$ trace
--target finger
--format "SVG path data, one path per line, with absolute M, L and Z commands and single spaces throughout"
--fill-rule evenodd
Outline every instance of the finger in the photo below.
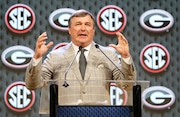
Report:
M 47 40 L 48 36 L 47 38 L 47 33 L 45 32 L 41 34 L 38 38 L 38 42 L 40 42 L 46 40 Z
M 42 37 L 41 36 L 38 40 L 38 42 L 42 42 L 47 40 L 49 38 L 46 36 Z
M 122 38 L 122 34 L 119 32 L 116 33 L 116 34 L 118 38 Z
M 46 34 L 48 33 L 44 32 L 40 35 L 39 34 L 39 38 L 46 36 L 48 35 Z
M 52 40 L 51 43 L 50 41 L 47 45 L 47 48 L 50 48 L 53 44 Z
M 122 33 L 118 32 L 116 34 L 118 38 L 118 39 L 125 40 L 126 40 L 126 39 Z
M 116 34 L 118 38 L 118 43 L 127 44 L 128 44 L 128 42 L 126 38 L 124 37 L 122 33 L 118 32 Z
M 39 42 L 36 44 L 36 47 L 40 48 L 42 45 L 45 45 L 43 41 Z
M 46 35 L 47 35 L 46 31 L 45 33 L 44 31 L 40 36 L 43 35 L 41 36 Z
M 45 45 L 46 43 L 47 37 L 42 37 L 38 38 L 38 39 L 36 43 L 39 48 L 41 45 Z

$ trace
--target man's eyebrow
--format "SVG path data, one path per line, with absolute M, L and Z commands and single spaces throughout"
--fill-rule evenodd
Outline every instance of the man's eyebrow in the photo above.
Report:
M 91 24 L 93 24 L 89 21 L 88 21 L 84 23 L 88 24 L 86 23 Z M 83 23 L 81 21 L 77 21 L 76 23 Z

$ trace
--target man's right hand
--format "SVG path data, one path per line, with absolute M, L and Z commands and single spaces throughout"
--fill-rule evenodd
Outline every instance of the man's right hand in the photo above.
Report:
M 34 58 L 37 59 L 43 56 L 53 44 L 52 40 L 51 42 L 49 42 L 46 46 L 46 40 L 48 39 L 47 34 L 46 32 L 43 32 L 38 38 L 36 42 L 36 44 Z

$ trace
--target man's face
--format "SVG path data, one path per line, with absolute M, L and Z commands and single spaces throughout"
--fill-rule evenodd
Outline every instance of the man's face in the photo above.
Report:
M 94 37 L 95 30 L 94 28 L 94 24 L 92 18 L 88 15 L 87 15 L 83 17 L 75 17 L 71 19 L 71 25 L 68 30 L 70 35 L 71 35 L 71 37 L 72 41 L 75 45 L 84 47 L 89 45 L 92 41 Z

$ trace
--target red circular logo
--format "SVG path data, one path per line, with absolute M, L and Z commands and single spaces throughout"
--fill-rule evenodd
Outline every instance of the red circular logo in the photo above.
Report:
M 150 44 L 143 48 L 143 50 L 141 52 L 140 57 L 140 61 L 143 67 L 148 71 L 154 73 L 158 73 L 162 71 L 167 68 L 168 64 L 169 66 L 170 57 L 168 52 L 166 48 L 163 46 L 157 43 L 154 43 Z
M 100 11 L 97 16 L 97 23 L 99 27 L 104 33 L 111 34 L 116 34 L 116 32 L 121 32 L 124 28 L 126 24 L 127 20 L 126 22 L 126 16 L 123 10 L 120 8 L 116 6 L 112 5 L 108 5 L 108 6 L 103 7 Z
M 34 91 L 32 91 L 28 90 L 25 86 L 25 83 L 23 82 L 15 82 L 13 83 L 9 86 L 7 88 L 5 92 L 4 99 L 7 106 L 12 110 L 18 112 L 23 112 L 29 109 L 30 108 L 31 108 L 34 103 L 35 99 L 35 95 Z
M 35 15 L 33 11 L 29 6 L 22 4 L 16 4 L 12 6 L 7 10 L 7 11 L 5 15 L 5 22 L 7 26 L 12 32 L 19 33 L 25 33 L 32 29 L 33 25 L 34 27 L 35 21 Z

